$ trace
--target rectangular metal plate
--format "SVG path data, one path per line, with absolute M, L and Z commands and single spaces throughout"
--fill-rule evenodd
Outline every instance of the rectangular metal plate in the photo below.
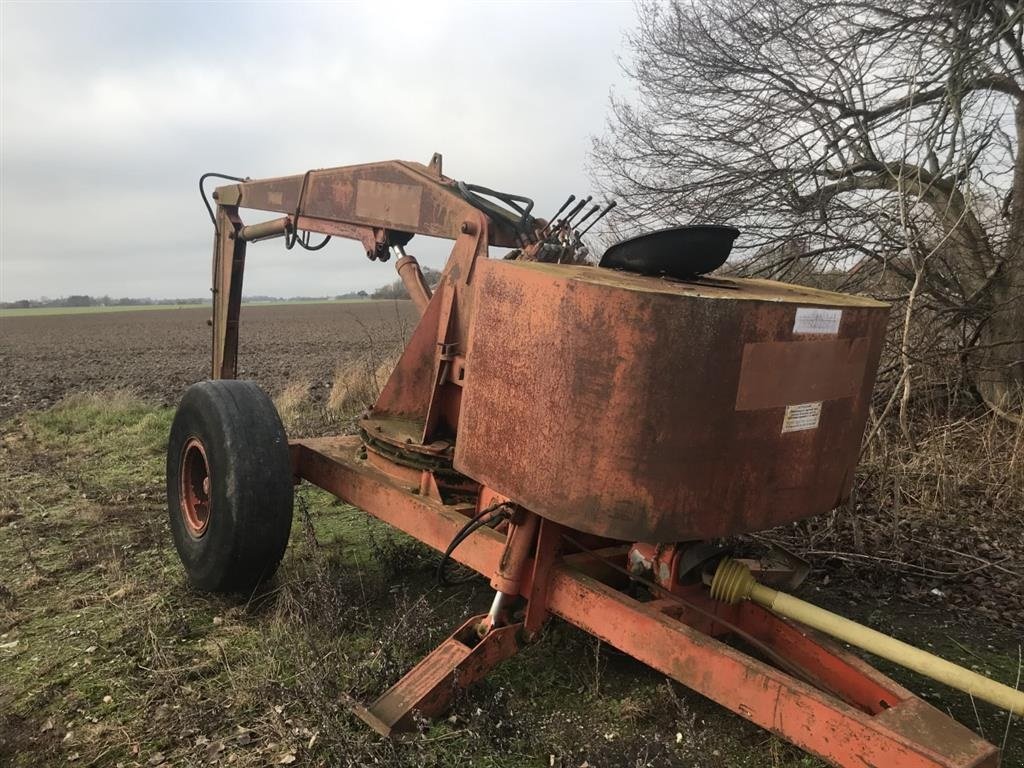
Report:
M 356 184 L 356 215 L 366 219 L 386 221 L 391 228 L 407 227 L 414 228 L 418 227 L 420 219 L 422 188 L 417 186 L 369 180 L 359 180 Z
M 869 349 L 869 338 L 863 337 L 854 339 L 843 338 L 830 340 L 762 342 L 749 343 L 744 346 L 735 407 L 737 411 L 757 410 L 851 397 L 862 388 Z

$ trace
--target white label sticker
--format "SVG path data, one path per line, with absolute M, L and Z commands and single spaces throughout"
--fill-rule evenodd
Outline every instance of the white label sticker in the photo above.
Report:
M 819 423 L 822 405 L 821 401 L 787 406 L 785 412 L 782 428 L 782 433 L 813 429 L 817 428 Z
M 796 311 L 796 315 L 793 330 L 793 334 L 823 334 L 834 335 L 838 333 L 843 310 L 800 307 Z

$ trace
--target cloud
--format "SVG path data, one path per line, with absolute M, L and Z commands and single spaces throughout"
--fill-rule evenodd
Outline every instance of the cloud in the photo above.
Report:
M 602 130 L 609 88 L 620 81 L 616 58 L 624 32 L 634 23 L 631 4 L 521 4 L 235 5 L 231 4 L 97 5 L 4 3 L 2 27 L 2 230 L 0 234 L 0 295 L 4 299 L 79 293 L 165 297 L 203 294 L 208 287 L 211 232 L 195 183 L 206 170 L 258 177 L 300 173 L 308 169 L 395 158 L 426 161 L 434 151 L 443 151 L 448 175 L 535 197 L 540 211 L 554 209 L 569 192 L 587 192 L 585 162 L 590 136 Z M 246 272 L 246 292 L 288 295 L 334 293 L 377 286 L 394 278 L 391 270 L 366 261 L 358 244 L 338 241 L 317 254 L 286 252 L 279 241 L 253 246 Z M 409 249 L 439 267 L 449 246 L 414 240 Z

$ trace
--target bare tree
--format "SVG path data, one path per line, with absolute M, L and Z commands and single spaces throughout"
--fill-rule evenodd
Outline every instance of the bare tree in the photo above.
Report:
M 884 271 L 899 300 L 911 297 L 915 311 L 926 312 L 946 344 L 954 347 L 977 392 L 995 409 L 1015 408 L 1024 382 L 1024 217 L 1024 6 L 1021 2 L 758 0 L 641 4 L 639 29 L 630 37 L 627 73 L 639 88 L 635 101 L 613 97 L 608 134 L 594 143 L 594 175 L 607 192 L 622 201 L 617 226 L 626 231 L 673 223 L 716 221 L 741 226 L 740 268 L 749 273 L 794 276 L 861 265 L 848 279 L 856 285 Z

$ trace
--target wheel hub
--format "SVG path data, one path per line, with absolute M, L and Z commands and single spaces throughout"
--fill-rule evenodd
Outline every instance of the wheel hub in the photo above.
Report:
M 181 480 L 180 497 L 181 513 L 189 534 L 197 538 L 204 535 L 209 524 L 211 508 L 210 495 L 210 472 L 204 446 L 199 439 L 192 437 L 186 443 L 182 451 L 180 476 Z

